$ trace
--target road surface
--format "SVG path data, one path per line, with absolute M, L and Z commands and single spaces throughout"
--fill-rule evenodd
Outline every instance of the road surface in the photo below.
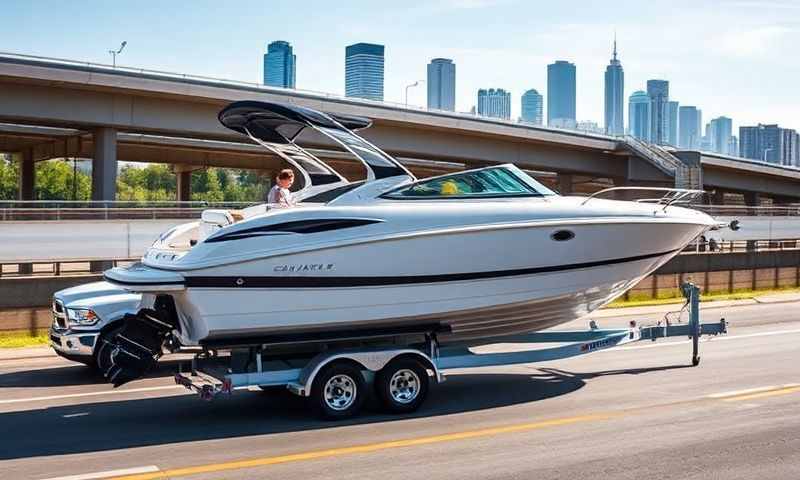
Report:
M 390 416 L 370 410 L 356 420 L 334 423 L 311 418 L 302 400 L 287 393 L 276 395 L 246 391 L 205 403 L 171 382 L 176 362 L 164 361 L 152 376 L 114 390 L 80 366 L 53 357 L 9 359 L 0 362 L 0 475 L 4 479 L 174 478 L 201 479 L 302 478 L 358 479 L 457 478 L 580 479 L 800 479 L 800 302 L 704 309 L 704 322 L 724 316 L 731 324 L 731 334 L 701 344 L 702 364 L 689 368 L 691 346 L 683 339 L 637 344 L 566 360 L 532 365 L 449 372 L 446 383 L 436 386 L 423 408 L 414 415 Z M 603 318 L 600 326 L 625 325 L 631 317 Z M 655 321 L 662 314 L 649 314 L 636 320 Z M 583 329 L 584 321 L 570 326 Z

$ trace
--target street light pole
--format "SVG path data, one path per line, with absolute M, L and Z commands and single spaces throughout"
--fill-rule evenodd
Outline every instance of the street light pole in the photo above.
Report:
M 408 92 L 410 88 L 418 86 L 420 83 L 424 83 L 424 80 L 418 80 L 413 83 L 406 86 L 405 89 L 405 105 L 408 106 Z
M 767 153 L 770 151 L 774 150 L 774 149 L 770 147 L 771 148 L 766 148 L 763 153 L 763 159 L 762 157 L 763 162 L 767 163 Z
M 109 50 L 109 54 L 111 54 L 112 58 L 112 67 L 116 69 L 116 56 L 121 53 L 125 47 L 127 43 L 126 41 L 123 41 L 120 46 L 118 50 Z

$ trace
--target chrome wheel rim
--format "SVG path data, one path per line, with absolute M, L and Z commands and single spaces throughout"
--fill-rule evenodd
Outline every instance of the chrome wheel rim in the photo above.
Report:
M 420 389 L 420 379 L 414 371 L 409 369 L 400 369 L 391 377 L 389 385 L 389 392 L 393 400 L 398 403 L 405 404 L 413 402 L 418 396 Z
M 354 403 L 357 393 L 357 388 L 355 382 L 350 376 L 343 374 L 339 374 L 331 377 L 326 383 L 324 389 L 324 398 L 327 406 L 333 410 L 338 411 L 346 410 Z

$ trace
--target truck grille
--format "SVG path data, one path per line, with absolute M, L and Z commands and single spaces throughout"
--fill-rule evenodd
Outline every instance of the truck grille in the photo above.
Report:
M 68 326 L 66 311 L 63 304 L 60 300 L 54 300 L 52 309 L 53 315 L 53 325 L 54 329 L 59 330 L 66 330 Z

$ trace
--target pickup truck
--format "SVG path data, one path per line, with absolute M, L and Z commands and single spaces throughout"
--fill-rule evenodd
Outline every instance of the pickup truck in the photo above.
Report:
M 103 359 L 97 357 L 105 339 L 116 333 L 121 325 L 121 320 L 126 313 L 137 313 L 142 295 L 132 293 L 103 281 L 60 290 L 54 294 L 52 304 L 53 322 L 49 332 L 50 344 L 57 354 L 67 359 L 85 364 L 93 369 L 102 370 Z

